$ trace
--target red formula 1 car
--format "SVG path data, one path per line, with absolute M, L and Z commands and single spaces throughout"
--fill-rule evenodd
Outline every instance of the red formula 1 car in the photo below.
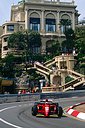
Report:
M 39 102 L 35 102 L 32 108 L 32 115 L 35 116 L 38 114 L 41 114 L 45 116 L 45 117 L 49 117 L 51 115 L 58 115 L 58 117 L 62 117 L 63 113 L 63 110 L 61 106 L 60 107 L 58 103 L 54 103 L 51 101 L 47 99 Z

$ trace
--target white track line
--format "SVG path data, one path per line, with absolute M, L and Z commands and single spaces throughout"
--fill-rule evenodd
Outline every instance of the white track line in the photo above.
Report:
M 6 121 L 1 118 L 0 117 L 0 121 L 6 124 L 15 128 L 22 128 L 22 127 L 15 125 Z
M 1 118 L 0 117 L 0 121 L 6 124 L 15 128 L 24 128 L 19 126 L 18 126 L 8 122 Z M 0 110 L 0 113 L 6 110 L 11 109 L 16 107 L 18 106 L 11 106 L 13 107 L 8 107 Z M 19 107 L 21 106 L 20 104 Z

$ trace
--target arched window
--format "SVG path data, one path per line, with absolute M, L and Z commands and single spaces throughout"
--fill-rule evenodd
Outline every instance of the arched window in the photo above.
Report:
M 46 33 L 47 32 L 55 32 L 56 30 L 56 21 L 54 15 L 50 13 L 50 14 L 47 15 L 45 21 L 46 26 L 45 24 Z
M 32 30 L 38 32 L 40 31 L 40 19 L 39 15 L 35 12 L 31 14 L 30 17 L 30 30 Z
M 60 20 L 61 30 L 62 34 L 63 33 L 69 28 L 71 28 L 71 20 L 69 16 L 70 15 L 65 14 L 63 15 L 62 16 Z

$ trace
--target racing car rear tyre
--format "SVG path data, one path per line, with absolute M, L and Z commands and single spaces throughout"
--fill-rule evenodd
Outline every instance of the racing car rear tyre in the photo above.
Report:
M 32 108 L 32 115 L 35 116 L 36 116 L 38 111 L 37 106 L 38 105 L 34 105 Z
M 59 106 L 58 111 L 58 117 L 62 117 L 63 113 L 63 110 L 61 106 Z

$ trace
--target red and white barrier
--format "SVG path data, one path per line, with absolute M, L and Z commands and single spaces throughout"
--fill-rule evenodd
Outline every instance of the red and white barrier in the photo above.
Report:
M 66 112 L 70 115 L 71 115 L 80 119 L 85 120 L 85 113 L 77 111 L 78 110 L 74 110 L 74 107 L 84 104 L 85 104 L 85 102 L 81 103 L 80 103 L 73 105 L 75 106 L 72 106 L 69 108 L 68 109 Z

